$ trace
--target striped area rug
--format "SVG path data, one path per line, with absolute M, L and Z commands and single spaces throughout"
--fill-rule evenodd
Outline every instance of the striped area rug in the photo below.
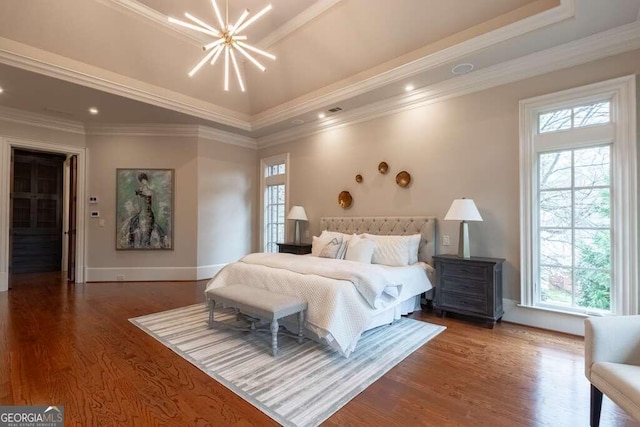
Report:
M 346 359 L 324 345 L 308 340 L 301 344 L 285 336 L 279 337 L 279 353 L 276 359 L 271 356 L 269 334 L 251 334 L 230 330 L 207 329 L 208 311 L 203 303 L 191 306 L 135 318 L 130 321 L 272 418 L 285 426 L 317 426 L 422 345 L 443 331 L 445 327 L 411 319 L 403 318 L 390 325 L 368 331 L 363 334 L 355 351 Z M 216 312 L 216 320 L 232 320 L 236 317 L 229 311 L 219 316 Z

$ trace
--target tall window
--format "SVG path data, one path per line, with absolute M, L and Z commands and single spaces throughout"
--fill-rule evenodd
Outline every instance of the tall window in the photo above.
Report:
M 262 250 L 265 252 L 277 252 L 278 248 L 277 243 L 285 242 L 286 235 L 285 218 L 287 203 L 288 159 L 288 154 L 264 159 L 261 162 L 262 200 Z
M 623 78 L 521 102 L 521 208 L 522 226 L 521 245 L 522 301 L 523 305 L 569 312 L 591 314 L 636 314 L 638 307 L 637 262 L 637 184 L 634 110 L 635 82 L 634 78 Z

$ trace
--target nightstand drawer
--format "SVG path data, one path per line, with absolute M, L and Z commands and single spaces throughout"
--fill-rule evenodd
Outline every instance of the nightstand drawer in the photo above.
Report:
M 481 282 L 470 280 L 465 280 L 461 278 L 442 276 L 438 284 L 444 292 L 454 292 L 478 297 L 479 298 L 485 298 L 487 291 L 488 282 Z
M 482 265 L 478 265 L 470 263 L 447 262 L 440 265 L 441 269 L 440 274 L 444 277 L 448 276 L 451 277 L 458 277 L 466 279 L 470 279 L 483 281 L 487 281 L 490 277 L 489 275 L 493 268 L 493 266 Z
M 443 309 L 460 310 L 458 311 L 471 312 L 485 315 L 488 309 L 487 304 L 487 300 L 482 298 L 451 292 L 442 291 L 439 296 L 438 306 Z

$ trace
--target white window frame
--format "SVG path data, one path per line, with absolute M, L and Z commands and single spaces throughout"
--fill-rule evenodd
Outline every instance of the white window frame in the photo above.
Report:
M 289 191 L 290 187 L 289 182 L 290 171 L 289 158 L 289 153 L 285 153 L 278 155 L 261 159 L 260 164 L 260 216 L 259 247 L 260 252 L 264 251 L 264 235 L 265 199 L 265 195 L 268 184 L 269 185 L 285 184 L 285 217 L 289 210 Z M 285 167 L 285 173 L 276 177 L 265 177 L 265 169 L 271 166 L 284 163 Z M 289 233 L 288 228 L 285 223 L 285 241 L 289 241 Z
M 635 75 L 632 75 L 520 101 L 520 171 L 521 261 L 521 306 L 536 308 L 536 292 L 538 253 L 536 236 L 537 212 L 537 156 L 539 152 L 564 149 L 611 144 L 612 184 L 611 202 L 612 260 L 611 313 L 617 315 L 627 315 L 638 314 L 638 231 L 636 105 Z M 546 133 L 538 134 L 538 114 L 556 109 L 599 101 L 606 99 L 611 101 L 611 123 Z M 570 314 L 576 313 L 559 309 L 553 309 Z M 579 144 L 573 143 L 576 139 L 583 142 Z

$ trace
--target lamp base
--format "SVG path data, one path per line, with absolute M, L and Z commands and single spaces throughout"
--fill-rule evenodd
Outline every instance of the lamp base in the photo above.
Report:
M 300 231 L 299 220 L 295 220 L 295 227 L 294 242 L 296 245 L 300 245 L 301 241 L 300 236 Z
M 470 258 L 469 239 L 468 223 L 465 221 L 460 222 L 459 244 L 458 253 L 458 257 L 467 259 Z

